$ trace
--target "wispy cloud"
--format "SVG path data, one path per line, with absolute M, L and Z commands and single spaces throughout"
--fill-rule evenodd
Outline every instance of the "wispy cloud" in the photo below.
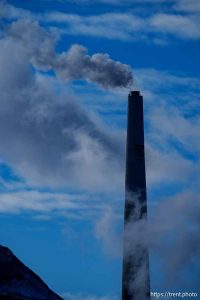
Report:
M 55 193 L 34 191 L 23 190 L 16 192 L 9 192 L 0 194 L 0 213 L 11 213 L 34 212 L 39 214 L 45 213 L 49 213 L 61 211 L 74 210 L 78 208 L 80 209 L 84 209 L 84 205 L 82 202 L 85 196 L 77 195 L 73 195 L 61 193 Z
M 115 207 L 115 211 L 111 205 L 110 207 L 106 206 L 101 212 L 95 223 L 95 228 L 94 232 L 95 234 L 95 238 L 99 241 L 102 246 L 103 251 L 109 256 L 112 257 L 121 257 L 122 255 L 122 232 L 116 227 L 119 227 L 119 224 L 122 219 L 122 214 L 117 214 L 116 209 Z
M 123 13 L 108 13 L 100 15 L 83 16 L 77 15 L 71 15 L 60 13 L 51 13 L 46 16 L 46 20 L 55 24 L 60 23 L 68 27 L 62 29 L 63 33 L 67 32 L 70 34 L 78 35 L 77 34 L 111 39 L 124 40 L 132 40 L 136 34 L 145 28 L 145 21 L 141 18 L 136 16 Z M 105 29 L 109 27 L 109 32 Z
M 1 0 L 0 3 L 0 17 L 3 18 L 15 19 L 22 18 L 30 18 L 32 17 L 32 13 L 30 11 L 20 8 L 14 6 L 8 3 L 7 1 Z
M 192 178 L 198 177 L 198 169 L 196 165 L 200 158 L 198 133 L 200 128 L 199 117 L 199 78 L 185 76 L 182 74 L 175 74 L 149 69 L 144 70 L 135 70 L 137 81 L 140 89 L 144 89 L 146 129 L 146 148 L 147 170 L 147 179 L 149 184 L 154 184 L 163 181 L 169 182 L 174 180 L 177 182 L 188 182 Z M 190 87 L 190 92 L 188 92 L 188 84 Z
M 198 13 L 198 6 L 193 2 L 189 5 L 182 0 L 171 4 L 175 4 L 169 9 L 167 9 L 161 5 L 160 9 L 161 10 L 143 14 L 134 14 L 127 10 L 123 12 L 112 12 L 94 15 L 87 15 L 69 14 L 57 11 L 53 11 L 42 14 L 40 13 L 36 14 L 29 11 L 17 8 L 4 2 L 1 3 L 1 13 L 2 17 L 12 19 L 27 19 L 38 20 L 54 27 L 54 30 L 64 35 L 81 35 L 100 38 L 120 40 L 123 41 L 145 41 L 152 42 L 163 45 L 171 38 L 185 39 L 190 40 L 199 40 L 200 37 L 199 30 L 200 25 L 198 15 L 191 13 L 194 12 Z M 147 5 L 145 1 L 138 1 L 138 3 Z M 157 1 L 164 5 L 166 1 Z M 184 10 L 189 13 L 182 14 Z M 117 4 L 118 0 L 114 3 Z
M 95 3 L 111 5 L 124 6 L 132 4 L 150 4 L 150 5 L 154 3 L 164 3 L 168 1 L 169 0 L 124 0 L 123 2 L 119 0 L 93 0 L 95 1 L 89 0 L 55 0 L 58 2 L 66 2 L 78 4 L 80 3 L 85 4 L 97 4 Z M 54 1 L 52 0 L 47 0 L 50 1 Z M 177 0 L 173 0 L 175 1 Z
M 175 10 L 180 11 L 182 11 L 188 13 L 192 13 L 196 14 L 200 13 L 200 2 L 196 0 L 189 0 L 191 1 L 185 0 L 176 0 L 174 6 Z
M 149 23 L 152 29 L 150 30 L 155 32 L 168 34 L 179 38 L 197 40 L 200 38 L 200 34 L 199 31 L 200 25 L 199 20 L 197 17 L 189 16 L 185 16 L 173 14 L 166 14 L 162 13 L 160 14 L 156 14 L 150 18 Z
M 86 35 L 121 40 L 148 40 L 149 35 L 155 37 L 164 38 L 166 34 L 170 37 L 174 37 L 182 39 L 188 39 L 197 40 L 200 38 L 198 17 L 165 13 L 156 13 L 148 17 L 143 17 L 129 13 L 108 13 L 99 15 L 85 16 L 66 14 L 56 12 L 54 13 L 50 13 L 46 15 L 46 20 L 55 24 L 60 23 L 68 27 L 62 30 L 70 34 L 75 34 Z M 109 27 L 110 28 L 109 32 L 105 30 Z

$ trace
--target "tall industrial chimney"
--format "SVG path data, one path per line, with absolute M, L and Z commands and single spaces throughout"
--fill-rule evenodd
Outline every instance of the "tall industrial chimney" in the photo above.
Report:
M 146 189 L 145 163 L 144 144 L 143 104 L 143 97 L 141 96 L 139 91 L 133 91 L 129 93 L 128 102 L 128 118 L 127 131 L 126 166 L 125 192 L 124 233 L 124 245 L 123 268 L 122 291 L 122 300 L 150 300 L 150 294 L 149 262 L 147 245 L 146 241 L 143 240 L 145 235 L 144 230 L 144 226 L 139 226 L 146 223 L 147 208 Z M 131 227 L 133 231 L 129 231 Z

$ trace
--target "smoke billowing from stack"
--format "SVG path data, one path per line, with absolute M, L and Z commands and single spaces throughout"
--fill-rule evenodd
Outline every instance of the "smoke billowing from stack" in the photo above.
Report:
M 88 49 L 82 45 L 76 44 L 72 45 L 68 50 L 61 53 L 56 53 L 56 38 L 54 33 L 47 30 L 38 23 L 27 20 L 19 20 L 12 23 L 8 28 L 7 33 L 8 39 L 14 41 L 17 46 L 21 48 L 21 52 L 27 55 L 35 69 L 42 71 L 53 71 L 59 79 L 66 81 L 75 80 L 84 80 L 95 83 L 104 88 L 123 88 L 131 86 L 133 80 L 131 67 L 118 61 L 112 60 L 108 54 L 98 53 L 91 55 L 88 54 Z
M 144 136 L 143 113 L 143 99 L 138 91 L 134 91 L 129 94 L 128 105 L 128 115 L 127 138 L 126 161 L 125 209 L 125 216 L 124 247 L 123 270 L 122 295 L 122 300 L 150 300 L 150 295 L 149 270 L 148 253 L 145 228 L 146 224 L 147 207 L 146 192 L 145 160 L 144 153 Z

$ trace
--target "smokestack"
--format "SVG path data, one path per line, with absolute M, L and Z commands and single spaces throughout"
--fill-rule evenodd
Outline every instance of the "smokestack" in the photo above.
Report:
M 144 141 L 143 107 L 143 97 L 141 96 L 139 91 L 131 91 L 128 98 L 128 118 L 127 131 L 126 166 L 125 193 L 125 202 L 124 223 L 125 227 L 124 236 L 124 247 L 123 268 L 122 291 L 122 300 L 149 300 L 150 298 L 149 260 L 147 245 L 144 240 L 144 233 L 140 232 L 138 224 L 145 220 L 146 221 L 147 210 L 146 187 L 145 164 Z M 126 231 L 129 226 L 130 229 L 130 223 L 132 228 L 138 228 L 138 229 L 134 230 L 127 235 Z M 139 235 L 136 237 L 132 235 Z

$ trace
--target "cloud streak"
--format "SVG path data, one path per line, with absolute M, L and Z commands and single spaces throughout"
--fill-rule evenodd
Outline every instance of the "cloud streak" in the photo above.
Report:
M 40 214 L 45 213 L 49 213 L 61 211 L 71 211 L 79 209 L 84 209 L 84 204 L 82 203 L 84 196 L 77 195 L 73 195 L 61 193 L 56 193 L 33 191 L 22 190 L 17 192 L 0 193 L 0 213 L 13 213 L 32 212 Z
M 94 234 L 95 232 L 95 237 L 100 243 L 103 247 L 102 247 L 104 252 L 109 256 L 113 258 L 120 257 L 121 257 L 122 253 L 122 235 L 118 232 L 122 231 L 118 228 L 119 222 L 120 220 L 121 222 L 121 215 L 114 211 L 113 207 L 108 207 L 103 208 L 101 213 L 98 219 L 96 220 Z
M 66 28 L 62 31 L 67 30 L 69 34 L 78 35 L 89 35 L 89 36 L 128 41 L 140 40 L 147 41 L 153 36 L 153 41 L 156 42 L 156 38 L 164 39 L 167 34 L 167 38 L 173 37 L 181 39 L 197 40 L 200 38 L 199 29 L 199 22 L 197 17 L 190 15 L 179 15 L 171 13 L 156 13 L 146 17 L 142 17 L 138 15 L 131 14 L 130 12 L 122 13 L 108 13 L 96 15 L 84 16 L 70 14 L 66 14 L 58 12 L 55 12 L 46 14 L 46 21 L 55 25 L 57 24 L 61 24 Z M 110 28 L 109 32 L 105 29 L 109 27 Z
M 175 10 L 180 11 L 187 12 L 185 13 L 190 13 L 199 14 L 200 12 L 200 5 L 199 1 L 193 0 L 187 1 L 189 0 L 176 0 L 174 6 Z
M 155 9 L 149 13 L 145 14 L 145 16 L 139 13 L 138 14 L 134 14 L 127 10 L 123 12 L 112 12 L 93 15 L 82 15 L 70 13 L 65 13 L 58 11 L 53 11 L 46 13 L 40 13 L 36 14 L 26 10 L 17 8 L 5 2 L 1 2 L 1 17 L 13 20 L 20 19 L 24 20 L 27 19 L 34 21 L 40 21 L 54 28 L 56 32 L 65 35 L 79 35 L 125 41 L 134 41 L 153 42 L 157 44 L 164 45 L 174 38 L 185 40 L 197 41 L 200 37 L 199 30 L 200 25 L 198 16 L 199 12 L 199 6 L 195 0 L 189 2 L 182 0 L 172 1 L 170 9 L 166 9 L 166 0 L 151 1 L 151 5 L 159 3 L 160 10 Z M 144 1 L 146 0 L 134 2 L 137 6 L 144 10 L 149 1 Z M 122 5 L 122 3 L 118 1 L 108 2 L 108 4 L 118 5 Z M 91 58 L 93 65 L 96 60 L 94 56 L 94 60 Z M 126 4 L 131 4 L 131 2 L 127 0 Z M 100 58 L 105 59 L 105 57 Z

